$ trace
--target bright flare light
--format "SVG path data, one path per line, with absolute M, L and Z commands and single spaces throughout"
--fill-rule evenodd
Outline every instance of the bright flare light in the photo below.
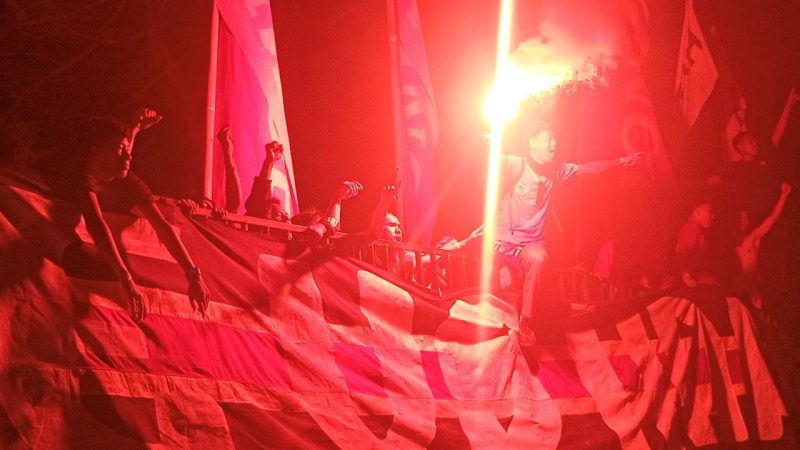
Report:
M 515 119 L 523 102 L 532 97 L 551 92 L 558 87 L 574 78 L 575 72 L 571 64 L 565 62 L 545 61 L 552 58 L 541 58 L 546 60 L 532 61 L 519 61 L 515 59 L 508 59 L 503 62 L 504 67 L 502 73 L 497 73 L 496 78 L 484 102 L 484 114 L 493 128 L 502 128 Z
M 481 292 L 487 293 L 491 285 L 491 278 L 494 253 L 496 218 L 495 213 L 497 204 L 502 141 L 502 137 L 505 125 L 500 119 L 492 120 L 492 126 L 490 134 L 490 142 L 486 199 L 485 204 L 485 215 L 484 219 L 485 229 L 482 252 Z M 511 67 L 508 58 L 510 48 L 512 15 L 514 0 L 502 0 L 499 25 L 496 62 L 495 85 L 502 86 L 501 80 L 506 80 Z M 500 89 L 495 89 L 498 94 L 496 104 L 499 111 L 505 101 Z M 505 93 L 505 88 L 501 91 Z

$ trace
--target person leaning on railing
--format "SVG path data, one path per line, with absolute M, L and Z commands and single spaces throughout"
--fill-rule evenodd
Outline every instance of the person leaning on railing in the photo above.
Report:
M 307 226 L 306 231 L 294 237 L 287 251 L 287 257 L 298 257 L 308 250 L 312 250 L 318 247 L 328 238 L 334 235 L 341 228 L 341 206 L 343 201 L 355 197 L 363 190 L 363 186 L 357 181 L 343 181 L 332 194 L 328 207 L 324 214 L 313 208 L 302 212 L 292 217 L 291 222 L 296 225 Z
M 118 246 L 104 217 L 103 210 L 126 214 L 136 207 L 152 225 L 160 239 L 185 272 L 189 284 L 188 295 L 193 307 L 205 314 L 210 304 L 210 293 L 197 267 L 178 236 L 155 204 L 153 195 L 145 183 L 130 170 L 133 146 L 137 134 L 161 121 L 162 116 L 151 109 L 140 109 L 128 124 L 109 118 L 93 119 L 85 125 L 68 161 L 50 174 L 50 186 L 54 195 L 65 199 L 77 205 L 85 221 L 87 229 L 119 280 L 124 298 L 134 319 L 138 321 L 143 320 L 147 311 L 147 302 L 134 280 L 129 269 L 121 256 Z

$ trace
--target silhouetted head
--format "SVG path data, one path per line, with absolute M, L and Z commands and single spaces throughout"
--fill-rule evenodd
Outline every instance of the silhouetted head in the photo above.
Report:
M 80 131 L 76 149 L 76 156 L 83 159 L 90 173 L 99 179 L 104 180 L 115 178 L 124 178 L 129 173 L 132 156 L 132 145 L 127 136 L 125 127 L 115 119 L 109 118 L 96 118 L 88 121 Z
M 743 161 L 752 161 L 756 159 L 759 151 L 758 144 L 754 136 L 749 131 L 744 131 L 737 134 L 732 140 L 734 148 L 741 156 Z
M 704 229 L 708 229 L 712 226 L 714 217 L 713 210 L 711 203 L 706 201 L 704 201 L 697 204 L 693 209 L 691 219 L 695 224 Z

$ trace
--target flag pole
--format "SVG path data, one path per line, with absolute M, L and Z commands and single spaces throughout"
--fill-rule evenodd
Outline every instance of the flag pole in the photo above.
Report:
M 403 152 L 402 153 L 404 122 L 399 71 L 399 36 L 396 0 L 387 0 L 387 24 L 389 39 L 389 66 L 392 97 L 392 110 L 394 127 L 394 141 L 396 168 L 396 174 L 393 183 L 397 183 L 403 179 L 405 165 L 402 160 Z M 405 214 L 403 189 L 399 185 L 396 193 L 398 197 L 397 206 L 397 214 L 404 226 L 407 225 Z M 404 180 L 409 182 L 412 180 Z
M 218 43 L 219 33 L 219 11 L 217 7 L 216 0 L 212 4 L 210 34 L 209 63 L 208 76 L 206 121 L 204 161 L 203 188 L 203 196 L 212 200 L 213 162 L 215 134 L 216 96 L 217 74 Z

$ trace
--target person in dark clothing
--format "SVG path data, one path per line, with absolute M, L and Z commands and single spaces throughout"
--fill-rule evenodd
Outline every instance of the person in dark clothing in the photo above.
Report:
M 754 135 L 749 132 L 741 132 L 734 139 L 734 148 L 741 154 L 741 159 L 730 163 L 723 167 L 721 174 L 723 201 L 725 206 L 733 210 L 744 210 L 752 222 L 761 222 L 769 215 L 774 199 L 778 197 L 780 188 L 780 177 L 775 167 L 767 161 L 761 157 L 759 145 Z
M 733 151 L 729 163 L 722 167 L 719 173 L 708 178 L 707 184 L 721 187 L 722 201 L 721 207 L 725 215 L 738 214 L 738 211 L 744 211 L 751 222 L 760 223 L 770 215 L 772 205 L 779 195 L 781 182 L 786 181 L 786 173 L 781 173 L 780 163 L 774 160 L 778 154 L 777 150 L 782 141 L 796 104 L 800 99 L 800 95 L 794 87 L 788 96 L 780 117 L 769 139 L 764 139 L 760 144 L 755 134 L 745 128 L 732 137 L 731 144 Z
M 279 200 L 273 197 L 271 173 L 275 163 L 283 158 L 283 146 L 275 140 L 265 145 L 265 157 L 260 174 L 254 179 L 250 194 L 245 203 L 246 214 L 255 217 L 281 221 L 285 222 L 289 221 L 289 216 L 281 206 Z

